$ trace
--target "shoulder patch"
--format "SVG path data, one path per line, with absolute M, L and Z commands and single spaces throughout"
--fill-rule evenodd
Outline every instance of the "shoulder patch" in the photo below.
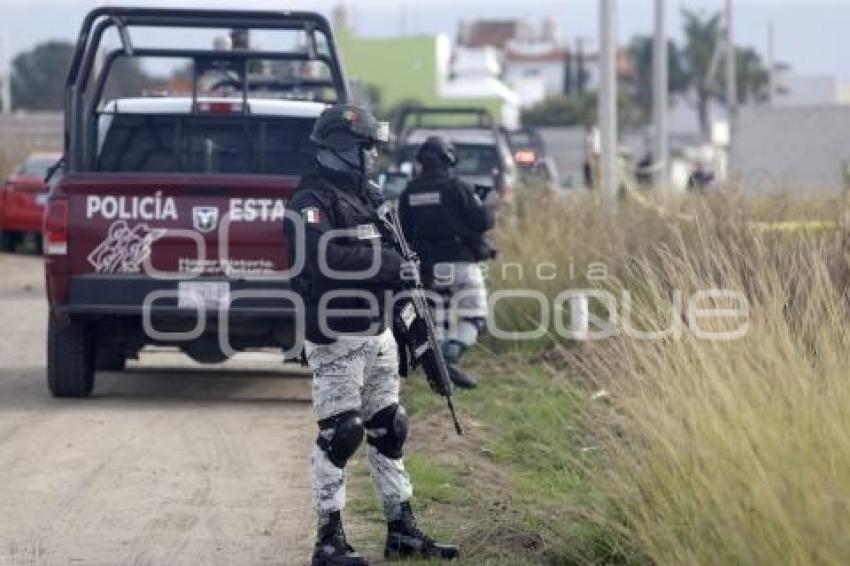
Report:
M 409 200 L 410 206 L 436 206 L 441 204 L 441 192 L 427 192 L 425 193 L 413 193 L 409 195 Z
M 301 214 L 304 219 L 306 223 L 312 224 L 316 224 L 321 222 L 322 215 L 320 209 L 316 207 L 306 207 L 301 210 Z
M 373 239 L 380 239 L 380 234 L 375 224 L 364 224 L 356 226 L 358 240 Z

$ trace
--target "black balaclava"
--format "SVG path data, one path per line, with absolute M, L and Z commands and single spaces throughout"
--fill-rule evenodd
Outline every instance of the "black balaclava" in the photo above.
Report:
M 432 175 L 447 175 L 451 169 L 450 164 L 445 161 L 442 157 L 435 153 L 431 152 L 426 152 L 419 157 L 419 161 L 423 172 Z
M 363 192 L 374 165 L 370 150 L 361 145 L 357 145 L 345 150 L 336 150 L 326 147 L 319 147 L 317 154 L 317 163 L 322 172 L 343 190 L 358 193 Z

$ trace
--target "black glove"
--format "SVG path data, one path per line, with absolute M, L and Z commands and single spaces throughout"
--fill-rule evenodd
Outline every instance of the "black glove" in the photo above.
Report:
M 397 306 L 394 315 L 393 330 L 401 349 L 406 349 L 405 356 L 405 371 L 408 365 L 413 368 L 421 366 L 432 390 L 441 396 L 445 396 L 451 393 L 451 382 L 443 383 L 440 375 L 438 362 L 436 356 L 439 355 L 430 348 L 426 322 L 416 314 L 412 303 L 407 302 Z

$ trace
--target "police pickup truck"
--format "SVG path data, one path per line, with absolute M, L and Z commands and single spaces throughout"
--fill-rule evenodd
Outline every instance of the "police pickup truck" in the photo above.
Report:
M 320 15 L 308 13 L 104 7 L 91 12 L 84 20 L 66 82 L 64 158 L 52 175 L 43 228 L 49 310 L 47 382 L 51 394 L 61 397 L 87 397 L 93 390 L 96 370 L 119 371 L 147 345 L 174 345 L 200 363 L 217 363 L 243 349 L 275 347 L 287 352 L 295 343 L 297 301 L 289 290 L 285 271 L 290 267 L 282 227 L 290 195 L 314 161 L 315 149 L 308 138 L 314 121 L 328 104 L 347 101 L 349 92 L 328 22 Z M 111 76 L 133 59 L 147 59 L 161 66 L 163 61 L 178 61 L 181 75 L 141 88 L 136 96 L 114 96 Z M 201 47 L 185 38 L 198 30 L 206 45 L 214 35 L 213 45 Z M 251 47 L 250 33 L 263 33 L 262 49 Z M 104 38 L 112 33 L 119 47 L 108 51 Z M 180 37 L 176 45 L 162 46 L 165 37 Z M 152 29 L 154 42 L 135 39 Z

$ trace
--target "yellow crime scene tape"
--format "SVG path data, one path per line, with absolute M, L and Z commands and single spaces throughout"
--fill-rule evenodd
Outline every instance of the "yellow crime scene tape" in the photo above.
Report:
M 748 222 L 749 227 L 763 233 L 823 232 L 842 229 L 843 225 L 839 222 L 829 221 L 777 221 L 775 222 Z M 624 189 L 623 193 L 626 198 L 644 208 L 652 210 L 661 216 L 672 217 L 688 222 L 697 222 L 697 217 L 693 215 L 679 212 L 672 214 L 665 210 L 663 206 L 653 202 L 649 199 L 637 188 L 636 183 L 629 175 L 622 171 L 621 176 Z

